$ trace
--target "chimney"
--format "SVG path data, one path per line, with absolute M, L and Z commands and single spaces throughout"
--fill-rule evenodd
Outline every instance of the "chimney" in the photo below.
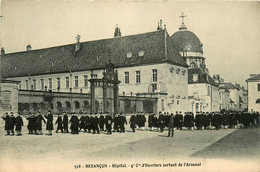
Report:
M 160 26 L 158 21 L 157 31 L 160 30 Z
M 115 37 L 121 37 L 121 32 L 119 26 L 118 28 L 118 24 L 117 24 L 115 29 L 114 36 Z
M 160 28 L 162 31 L 162 20 L 160 20 Z
M 78 35 L 77 34 L 76 39 L 75 52 L 78 52 L 80 49 L 80 35 Z
M 27 44 L 26 50 L 29 51 L 32 49 L 30 43 L 28 46 Z
M 2 47 L 1 50 L 1 55 L 4 55 L 5 53 L 4 47 Z
M 166 30 L 166 23 L 164 26 L 164 30 Z

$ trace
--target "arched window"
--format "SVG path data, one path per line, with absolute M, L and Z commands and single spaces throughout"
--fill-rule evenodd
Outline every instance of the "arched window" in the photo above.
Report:
M 80 103 L 77 101 L 73 102 L 75 103 L 75 108 L 78 109 L 80 108 Z
M 258 99 L 257 98 L 256 103 L 260 103 L 260 99 Z
M 193 69 L 196 67 L 195 63 L 193 62 L 190 63 L 190 68 Z

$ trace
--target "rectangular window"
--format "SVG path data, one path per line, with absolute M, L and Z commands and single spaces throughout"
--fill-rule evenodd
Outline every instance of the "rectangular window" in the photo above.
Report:
M 137 84 L 141 83 L 141 80 L 140 71 L 136 71 L 136 82 Z
M 40 86 L 41 90 L 44 90 L 44 79 L 41 79 L 40 82 L 41 85 Z
M 129 84 L 129 72 L 125 72 L 125 84 Z
M 28 84 L 28 80 L 25 80 L 25 89 L 28 90 L 29 88 Z
M 67 77 L 65 78 L 66 82 L 66 88 L 69 88 L 69 77 Z
M 84 87 L 88 87 L 88 75 L 84 75 Z
M 258 91 L 260 91 L 260 84 L 258 82 Z
M 78 76 L 76 76 L 74 77 L 75 81 L 75 86 L 77 89 L 78 85 Z
M 97 74 L 93 74 L 93 78 L 96 79 L 97 79 Z
M 33 88 L 31 89 L 36 90 L 36 79 L 33 79 Z
M 58 76 L 57 81 L 57 89 L 60 89 L 60 78 Z
M 152 74 L 153 80 L 153 82 L 157 82 L 157 69 L 152 69 L 153 75 Z
M 51 91 L 52 87 L 52 78 L 49 78 L 49 88 Z

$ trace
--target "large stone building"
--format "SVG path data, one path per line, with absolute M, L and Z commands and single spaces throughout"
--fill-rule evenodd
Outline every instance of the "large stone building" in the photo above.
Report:
M 220 98 L 218 86 L 209 74 L 208 70 L 205 63 L 205 58 L 203 54 L 203 45 L 200 41 L 198 37 L 192 32 L 188 30 L 183 21 L 182 20 L 182 24 L 178 31 L 171 36 L 174 45 L 177 49 L 180 55 L 184 58 L 186 62 L 189 66 L 188 73 L 188 88 L 189 104 L 188 104 L 190 111 L 194 112 L 202 111 L 206 111 L 210 112 L 215 111 L 220 111 Z M 184 15 L 180 16 L 180 17 L 184 18 Z
M 260 74 L 252 74 L 249 79 L 246 80 L 247 84 L 248 92 L 248 111 L 256 111 L 260 112 Z
M 119 113 L 120 112 L 128 113 L 138 111 L 151 112 L 166 111 L 171 112 L 188 110 L 188 66 L 185 61 L 176 49 L 173 41 L 167 32 L 166 27 L 162 28 L 162 23 L 160 23 L 156 31 L 142 34 L 126 36 L 122 36 L 119 27 L 115 28 L 114 38 L 93 41 L 81 42 L 79 36 L 76 37 L 76 43 L 72 44 L 35 50 L 28 46 L 26 51 L 6 54 L 2 53 L 2 75 L 4 79 L 19 81 L 18 87 L 19 91 L 19 110 L 23 112 L 52 109 L 55 113 L 63 110 L 80 112 L 97 113 L 107 111 Z M 112 79 L 108 77 L 109 70 L 114 73 Z M 114 65 L 114 69 L 112 71 L 109 66 Z M 115 82 L 117 86 L 113 86 Z

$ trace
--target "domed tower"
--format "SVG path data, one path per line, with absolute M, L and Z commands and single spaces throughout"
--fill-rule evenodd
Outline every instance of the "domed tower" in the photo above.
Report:
M 182 24 L 178 31 L 174 33 L 171 37 L 173 41 L 173 43 L 175 47 L 179 52 L 183 58 L 185 58 L 186 63 L 190 66 L 191 69 L 199 68 L 204 70 L 207 71 L 205 63 L 205 59 L 203 56 L 203 45 L 200 41 L 198 37 L 192 32 L 187 30 L 187 28 L 184 24 L 184 14 L 182 13 L 183 14 L 179 17 L 182 18 Z

